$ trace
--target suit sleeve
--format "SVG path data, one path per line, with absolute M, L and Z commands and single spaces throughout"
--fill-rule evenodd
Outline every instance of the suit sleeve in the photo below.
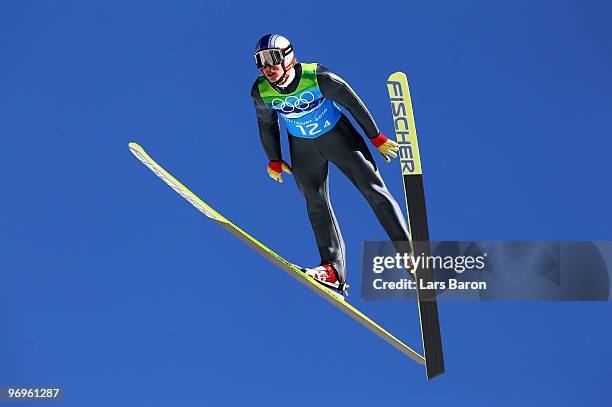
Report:
M 270 161 L 278 161 L 282 160 L 280 140 L 280 133 L 277 114 L 273 109 L 269 109 L 264 103 L 259 92 L 256 80 L 252 88 L 251 94 L 255 107 L 261 142 L 267 156 Z
M 317 65 L 317 79 L 319 87 L 324 97 L 332 100 L 338 103 L 348 110 L 363 130 L 368 138 L 372 139 L 378 136 L 380 132 L 372 116 L 362 101 L 348 84 L 344 80 L 334 73 L 321 65 Z

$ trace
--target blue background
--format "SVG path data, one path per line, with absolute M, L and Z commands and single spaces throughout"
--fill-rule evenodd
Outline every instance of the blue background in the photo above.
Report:
M 129 154 L 127 143 L 134 139 L 207 202 L 290 260 L 313 265 L 318 259 L 303 201 L 289 175 L 281 186 L 267 177 L 249 90 L 256 75 L 252 54 L 255 41 L 266 32 L 281 32 L 293 41 L 299 60 L 322 63 L 345 78 L 365 101 L 384 133 L 393 134 L 385 80 L 392 71 L 404 70 L 409 76 L 423 159 L 432 239 L 610 239 L 612 229 L 609 156 L 612 103 L 612 5 L 608 1 L 418 2 L 265 2 L 4 1 L 0 3 L 0 168 L 3 177 L 0 225 L 1 268 L 0 293 L 0 385 L 55 384 L 65 386 L 65 406 L 148 405 L 416 405 L 609 405 L 611 361 L 610 303 L 445 303 L 440 306 L 448 374 L 427 383 L 422 369 L 205 219 Z M 349 277 L 354 285 L 351 301 L 418 349 L 420 337 L 415 303 L 365 303 L 358 297 L 360 242 L 386 238 L 369 208 L 348 180 L 335 170 L 331 172 L 332 199 L 349 249 Z M 399 201 L 403 197 L 397 161 L 387 167 L 380 159 L 382 175 Z

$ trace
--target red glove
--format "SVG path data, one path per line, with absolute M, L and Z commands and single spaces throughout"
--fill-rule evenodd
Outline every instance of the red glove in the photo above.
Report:
M 384 160 L 389 164 L 392 158 L 397 158 L 397 153 L 399 146 L 395 141 L 388 139 L 384 134 L 380 133 L 377 137 L 371 138 L 370 140 L 381 154 Z
M 384 144 L 388 139 L 383 133 L 379 133 L 379 135 L 373 138 L 370 138 L 370 140 L 375 147 L 377 148 Z
M 267 170 L 269 176 L 278 182 L 283 182 L 281 173 L 286 172 L 292 175 L 292 170 L 290 166 L 285 162 L 280 160 L 278 161 L 270 161 L 268 165 Z
M 268 165 L 268 167 L 278 173 L 282 173 L 282 167 L 283 161 L 281 160 L 277 161 L 270 161 Z

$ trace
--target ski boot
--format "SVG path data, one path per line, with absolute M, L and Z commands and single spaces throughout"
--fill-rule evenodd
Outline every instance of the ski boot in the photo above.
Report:
M 339 294 L 344 300 L 344 296 L 349 295 L 347 290 L 349 286 L 346 282 L 340 282 L 338 273 L 333 266 L 327 263 L 324 263 L 319 266 L 314 268 L 304 268 L 301 270 L 314 279 L 315 281 L 331 291 L 335 294 Z

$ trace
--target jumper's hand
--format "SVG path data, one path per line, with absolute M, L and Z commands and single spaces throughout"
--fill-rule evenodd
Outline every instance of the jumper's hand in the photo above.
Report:
M 377 148 L 387 163 L 390 163 L 391 158 L 396 158 L 399 147 L 398 143 L 388 138 L 384 143 Z
M 383 133 L 379 133 L 376 137 L 369 139 L 378 150 L 381 154 L 386 162 L 390 164 L 391 158 L 397 158 L 397 153 L 399 146 L 396 142 L 386 137 Z
M 281 176 L 282 172 L 286 172 L 292 175 L 292 170 L 290 166 L 285 162 L 281 160 L 282 161 L 270 161 L 267 168 L 268 173 L 271 178 L 280 183 L 284 182 Z

